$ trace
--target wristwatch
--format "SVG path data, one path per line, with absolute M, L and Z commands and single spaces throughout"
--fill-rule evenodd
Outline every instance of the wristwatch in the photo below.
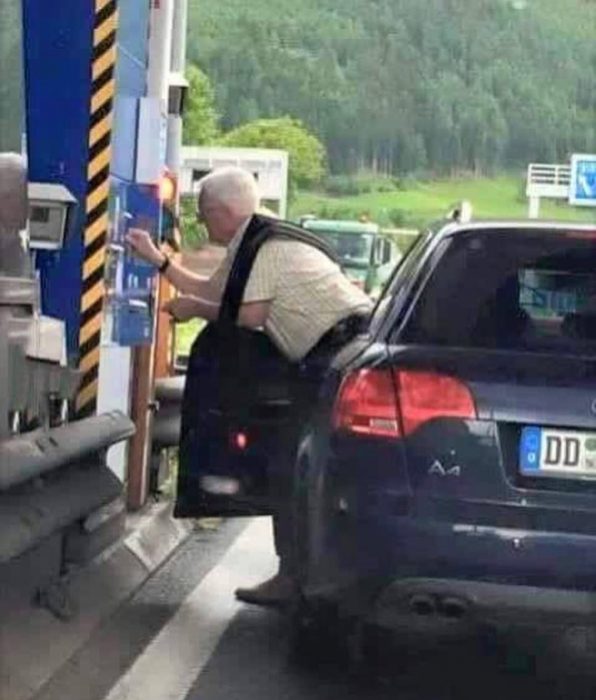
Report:
M 163 274 L 168 268 L 171 262 L 170 257 L 166 254 L 164 254 L 164 262 L 159 265 L 158 268 L 159 273 Z

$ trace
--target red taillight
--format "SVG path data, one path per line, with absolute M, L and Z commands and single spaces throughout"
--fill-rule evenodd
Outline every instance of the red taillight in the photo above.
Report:
M 477 415 L 474 401 L 470 391 L 464 383 L 454 377 L 433 373 L 410 371 L 396 371 L 396 375 L 403 428 L 405 435 L 409 435 L 425 423 L 437 418 L 451 418 L 474 419 Z
M 565 237 L 574 239 L 585 240 L 594 240 L 596 237 L 596 230 L 570 230 L 565 233 Z
M 248 435 L 244 432 L 238 431 L 230 433 L 229 440 L 230 446 L 233 450 L 241 452 L 247 449 L 248 445 Z
M 400 431 L 396 396 L 393 378 L 390 370 L 365 369 L 348 376 L 343 382 L 335 408 L 333 420 L 335 429 L 358 434 L 385 437 L 399 437 Z
M 473 398 L 467 386 L 456 378 L 429 372 L 365 369 L 348 376 L 342 384 L 335 408 L 333 420 L 335 429 L 355 434 L 396 438 L 410 435 L 425 423 L 436 418 L 452 417 L 473 420 L 477 415 Z

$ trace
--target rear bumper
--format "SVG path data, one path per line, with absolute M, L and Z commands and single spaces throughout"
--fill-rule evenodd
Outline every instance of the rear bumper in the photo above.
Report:
M 310 571 L 308 595 L 334 600 L 352 614 L 370 616 L 379 625 L 393 627 L 419 625 L 423 628 L 444 627 L 448 629 L 482 622 L 563 625 L 596 624 L 596 537 L 552 532 L 511 530 L 406 517 L 355 519 L 335 517 L 332 526 L 324 535 L 316 562 Z
M 596 625 L 596 593 L 588 592 L 453 579 L 427 578 L 407 578 L 396 580 L 386 586 L 376 600 L 369 616 L 374 623 L 383 627 L 394 628 L 405 626 L 421 630 L 447 631 L 476 626 L 482 623 L 489 623 L 496 626 L 567 627 Z

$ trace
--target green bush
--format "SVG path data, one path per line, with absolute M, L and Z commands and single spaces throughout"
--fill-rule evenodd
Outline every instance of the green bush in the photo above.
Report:
M 409 219 L 409 212 L 402 209 L 397 208 L 393 208 L 388 212 L 388 216 L 389 220 L 393 226 L 397 228 L 401 228 L 406 227 L 407 223 Z
M 196 211 L 196 200 L 193 195 L 181 198 L 180 206 L 180 226 L 183 248 L 196 249 L 201 247 L 207 242 L 207 233 L 205 228 L 197 222 Z
M 315 216 L 320 219 L 335 220 L 355 220 L 359 218 L 359 213 L 350 207 L 348 206 L 341 206 L 333 207 L 324 205 L 315 212 Z
M 526 176 L 518 179 L 516 201 L 521 204 L 527 204 L 528 200 L 526 190 L 527 184 L 527 180 Z
M 401 192 L 414 190 L 418 188 L 419 183 L 416 177 L 412 175 L 408 175 L 398 178 L 394 178 L 393 181 L 396 189 Z
M 332 196 L 342 197 L 359 195 L 361 191 L 359 184 L 355 179 L 350 176 L 340 175 L 342 176 L 333 176 L 328 178 L 325 184 L 326 193 Z

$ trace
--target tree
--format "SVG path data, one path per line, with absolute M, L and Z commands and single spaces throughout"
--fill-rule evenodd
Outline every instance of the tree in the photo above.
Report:
M 180 203 L 180 223 L 183 241 L 183 247 L 191 249 L 197 249 L 206 243 L 208 237 L 205 227 L 197 221 L 197 215 L 196 210 L 197 204 L 196 197 L 193 195 L 182 197 Z
M 471 169 L 480 174 L 499 168 L 517 168 L 535 160 L 566 160 L 569 152 L 590 152 L 595 148 L 594 91 L 596 2 L 592 0 L 537 0 L 525 3 L 524 11 L 516 11 L 514 0 L 300 0 L 250 0 L 222 0 L 191 3 L 189 18 L 189 55 L 200 62 L 214 83 L 216 102 L 225 132 L 255 118 L 276 118 L 286 114 L 300 120 L 324 142 L 333 173 L 350 173 L 363 169 L 387 175 L 423 170 L 442 175 Z
M 286 150 L 289 154 L 289 165 L 290 195 L 298 188 L 312 187 L 320 183 L 326 171 L 326 152 L 324 147 L 317 137 L 310 133 L 303 123 L 289 117 L 274 119 L 261 119 L 241 126 L 226 134 L 220 141 L 221 145 L 232 147 L 266 148 Z
M 187 145 L 207 145 L 213 143 L 217 138 L 219 134 L 218 116 L 215 107 L 215 95 L 210 81 L 206 74 L 195 65 L 190 64 L 187 69 L 186 74 L 189 84 L 188 99 L 183 126 L 183 142 Z

